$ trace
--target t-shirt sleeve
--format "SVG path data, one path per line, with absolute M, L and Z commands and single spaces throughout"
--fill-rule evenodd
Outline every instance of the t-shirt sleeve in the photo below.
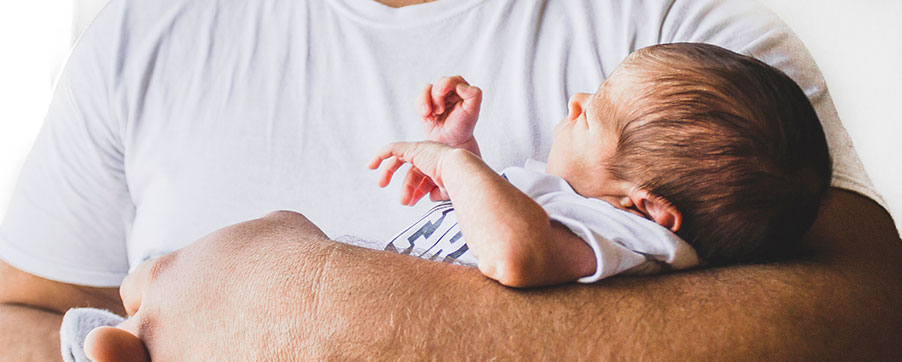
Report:
M 117 52 L 111 46 L 123 32 L 116 28 L 116 14 L 123 1 L 113 1 L 98 17 L 75 46 L 60 77 L 42 128 L 22 170 L 6 216 L 0 228 L 0 257 L 14 267 L 38 276 L 66 283 L 102 287 L 118 286 L 128 270 L 126 238 L 134 216 L 134 207 L 129 194 L 124 168 L 123 125 L 110 96 L 115 86 L 113 82 Z
M 698 265 L 698 259 L 694 249 L 679 237 L 653 222 L 617 209 L 607 205 L 603 205 L 604 201 L 582 198 L 577 195 L 568 195 L 563 194 L 544 198 L 539 202 L 548 215 L 549 219 L 560 223 L 586 242 L 594 250 L 596 261 L 596 270 L 594 274 L 578 279 L 580 283 L 591 283 L 608 277 L 626 272 L 639 273 L 649 273 L 672 269 L 676 270 L 689 268 Z
M 800 85 L 812 103 L 824 127 L 833 163 L 833 173 L 832 186 L 856 192 L 872 199 L 885 208 L 886 204 L 871 182 L 837 113 L 824 79 L 814 60 L 804 45 L 787 25 L 772 12 L 756 1 L 738 0 L 674 0 L 660 27 L 660 43 L 681 42 L 703 42 L 718 45 L 737 52 L 755 57 L 783 71 Z
M 509 182 L 534 200 L 548 215 L 550 220 L 562 224 L 591 247 L 596 258 L 596 272 L 577 280 L 582 283 L 591 283 L 607 277 L 626 272 L 639 273 L 647 273 L 659 271 L 663 269 L 685 269 L 698 265 L 698 258 L 693 248 L 675 234 L 651 221 L 618 209 L 601 200 L 583 197 L 574 191 L 564 179 L 539 171 L 544 169 L 544 164 L 527 161 L 527 168 L 512 167 L 504 170 L 503 175 Z

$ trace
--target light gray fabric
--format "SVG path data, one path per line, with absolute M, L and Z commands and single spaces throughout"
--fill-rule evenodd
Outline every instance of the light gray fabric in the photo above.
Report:
M 596 259 L 596 272 L 577 280 L 582 283 L 592 283 L 604 278 L 623 273 L 638 274 L 650 274 L 672 269 L 676 270 L 690 268 L 699 264 L 698 256 L 691 246 L 669 230 L 649 220 L 618 209 L 603 200 L 585 197 L 579 194 L 562 178 L 546 173 L 546 164 L 532 159 L 526 161 L 525 167 L 508 167 L 502 173 L 503 177 L 543 208 L 551 220 L 562 224 L 591 247 Z M 389 239 L 384 249 L 432 260 L 438 260 L 462 265 L 477 266 L 479 262 L 466 244 L 466 237 L 462 234 L 455 210 L 449 201 L 435 206 L 424 216 Z
M 115 326 L 124 321 L 124 318 L 108 311 L 92 308 L 72 308 L 64 316 L 60 331 L 61 352 L 64 361 L 69 362 L 86 362 L 90 361 L 86 356 L 84 350 L 84 341 L 88 333 L 97 327 L 106 326 Z

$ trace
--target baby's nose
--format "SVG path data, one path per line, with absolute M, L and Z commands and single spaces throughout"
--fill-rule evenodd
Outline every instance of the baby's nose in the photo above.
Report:
M 581 106 L 585 107 L 585 103 L 588 99 L 590 95 L 591 94 L 585 93 L 577 93 L 572 96 L 571 95 L 570 102 L 573 103 L 577 103 Z
M 569 112 L 569 119 L 574 119 L 578 117 L 582 113 L 590 94 L 584 93 L 576 93 L 570 97 L 568 104 Z

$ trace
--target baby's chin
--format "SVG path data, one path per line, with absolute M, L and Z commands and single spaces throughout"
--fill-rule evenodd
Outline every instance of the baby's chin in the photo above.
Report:
M 560 121 L 553 127 L 553 133 L 552 131 L 553 139 L 556 139 L 558 134 L 561 130 L 566 125 L 567 121 L 568 120 L 564 119 Z
M 567 181 L 570 186 L 573 187 L 573 183 L 572 180 L 574 176 L 568 172 L 569 169 L 564 162 L 562 162 L 560 157 L 556 157 L 555 153 L 552 151 L 547 162 L 545 171 L 547 174 L 559 177 Z
M 547 161 L 545 165 L 545 172 L 552 175 L 564 178 L 561 174 L 559 164 L 558 158 L 555 151 L 555 146 L 553 143 L 552 148 L 550 153 L 549 153 Z

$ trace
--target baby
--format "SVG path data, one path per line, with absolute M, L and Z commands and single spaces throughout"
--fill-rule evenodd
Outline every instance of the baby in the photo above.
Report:
M 791 253 L 816 216 L 822 198 L 829 185 L 832 169 L 824 133 L 815 111 L 801 89 L 788 76 L 762 62 L 713 45 L 684 43 L 652 46 L 632 53 L 594 94 L 576 94 L 569 101 L 569 115 L 556 126 L 547 166 L 530 160 L 524 168 L 506 168 L 500 176 L 480 159 L 479 149 L 472 132 L 479 113 L 482 92 L 458 76 L 427 86 L 417 100 L 430 142 L 386 144 L 368 166 L 376 170 L 387 159 L 379 184 L 384 187 L 403 163 L 411 163 L 402 192 L 402 203 L 411 206 L 428 193 L 435 200 L 452 200 L 434 207 L 425 217 L 393 238 L 385 249 L 477 266 L 486 276 L 512 287 L 540 286 L 575 281 L 590 282 L 623 272 L 640 273 L 777 258 Z

